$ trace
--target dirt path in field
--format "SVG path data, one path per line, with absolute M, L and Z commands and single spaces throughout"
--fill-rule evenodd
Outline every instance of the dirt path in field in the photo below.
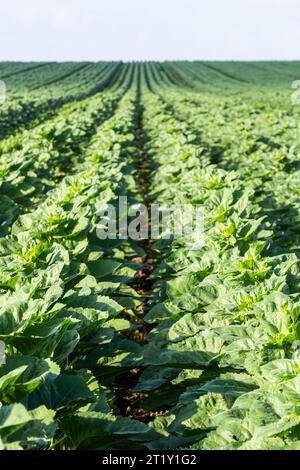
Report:
M 143 130 L 143 109 L 140 102 L 140 96 L 138 91 L 137 101 L 136 139 L 138 147 L 137 186 L 142 199 L 148 210 L 149 222 L 149 234 L 151 229 L 150 210 L 148 198 L 149 186 L 150 162 L 145 150 L 145 140 Z M 139 243 L 145 254 L 145 258 L 136 258 L 132 261 L 145 264 L 145 268 L 137 272 L 135 281 L 133 286 L 138 293 L 146 298 L 139 308 L 138 311 L 139 316 L 144 316 L 148 309 L 148 301 L 153 289 L 153 281 L 149 278 L 154 268 L 155 258 L 155 251 L 153 247 L 154 241 L 150 239 L 142 240 Z M 154 327 L 152 325 L 148 324 L 141 318 L 142 328 L 140 329 L 139 342 L 143 344 L 147 342 L 146 337 L 147 333 Z
M 156 325 L 147 323 L 143 318 L 149 309 L 149 300 L 153 290 L 153 285 L 154 281 L 150 278 L 152 272 L 157 261 L 153 240 L 148 239 L 139 241 L 139 245 L 145 253 L 144 257 L 137 257 L 132 259 L 132 261 L 144 265 L 144 268 L 137 272 L 132 286 L 138 294 L 144 298 L 143 302 L 136 308 L 137 327 L 126 336 L 132 340 L 143 345 L 148 344 L 147 335 Z M 143 408 L 143 400 L 147 398 L 149 394 L 143 393 L 131 392 L 131 390 L 137 383 L 142 370 L 139 367 L 128 371 L 118 377 L 118 384 L 120 388 L 116 393 L 116 397 L 115 404 L 122 415 L 145 422 L 147 422 L 164 413 L 159 411 L 155 412 L 148 411 Z M 140 91 L 138 88 L 136 104 L 136 124 L 135 135 L 138 148 L 136 182 L 139 194 L 142 196 L 142 203 L 148 208 L 149 222 L 149 234 L 151 230 L 150 210 L 148 198 L 149 186 L 150 162 L 147 154 L 145 151 L 145 138 L 143 128 L 143 110 L 140 98 Z

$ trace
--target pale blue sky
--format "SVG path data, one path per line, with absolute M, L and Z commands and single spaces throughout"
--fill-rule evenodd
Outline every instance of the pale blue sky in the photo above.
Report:
M 0 33 L 0 60 L 143 60 L 152 59 L 159 60 L 186 59 L 229 60 L 300 59 L 300 0 L 126 0 L 3 0 L 0 9 L 1 20 Z

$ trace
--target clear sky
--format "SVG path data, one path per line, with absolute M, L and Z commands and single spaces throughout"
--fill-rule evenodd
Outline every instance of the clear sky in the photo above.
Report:
M 0 60 L 145 60 L 149 59 L 164 60 L 180 59 L 235 60 L 253 60 L 300 59 L 300 0 L 2 0 L 0 8 L 1 21 L 0 30 Z

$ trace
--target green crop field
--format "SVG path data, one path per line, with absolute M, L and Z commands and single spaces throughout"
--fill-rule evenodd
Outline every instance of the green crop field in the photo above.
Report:
M 300 97 L 295 80 L 300 80 L 300 62 L 162 62 L 126 63 L 108 62 L 28 63 L 0 62 L 0 79 L 6 84 L 6 100 L 0 106 L 0 349 L 0 449 L 72 450 L 77 449 L 230 449 L 300 449 Z M 98 238 L 99 209 L 115 204 L 124 195 L 132 205 L 201 206 L 204 212 L 204 243 L 196 249 L 188 245 L 185 233 L 178 237 Z M 117 223 L 125 216 L 117 211 Z

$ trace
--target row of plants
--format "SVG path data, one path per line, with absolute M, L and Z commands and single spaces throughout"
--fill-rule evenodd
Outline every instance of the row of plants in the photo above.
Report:
M 44 198 L 48 191 L 52 188 L 67 174 L 73 174 L 83 157 L 85 149 L 99 125 L 112 115 L 120 99 L 130 86 L 132 77 L 129 73 L 120 86 L 114 89 L 98 93 L 81 101 L 65 105 L 55 117 L 44 122 L 33 129 L 24 131 L 1 141 L 0 146 L 1 163 L 0 180 L 0 193 L 2 212 L 0 219 L 2 236 L 8 231 L 13 221 L 18 214 L 31 210 Z
M 67 170 L 72 171 L 76 168 L 76 162 L 81 159 L 84 147 L 92 136 L 99 123 L 111 115 L 121 95 L 110 93 L 101 93 L 93 97 L 75 104 L 65 106 L 63 110 L 53 119 L 49 120 L 32 130 L 25 132 L 1 142 L 1 174 L 0 178 L 1 184 L 0 188 L 1 202 L 1 234 L 6 233 L 17 214 L 30 210 L 65 175 Z
M 298 399 L 299 375 L 299 261 L 295 252 L 278 247 L 277 236 L 257 194 L 256 180 L 244 177 L 243 172 L 223 168 L 212 162 L 207 145 L 199 146 L 199 136 L 193 132 L 188 124 L 176 117 L 186 112 L 186 106 L 173 92 L 172 101 L 175 112 L 160 98 L 144 90 L 142 102 L 144 109 L 144 129 L 147 137 L 146 150 L 152 164 L 150 196 L 157 202 L 177 204 L 190 203 L 202 205 L 205 211 L 205 246 L 192 252 L 187 246 L 188 240 L 181 238 L 169 243 L 163 240 L 156 244 L 160 261 L 152 275 L 155 284 L 149 310 L 144 319 L 154 327 L 147 337 L 148 344 L 144 346 L 139 364 L 144 370 L 134 391 L 147 394 L 142 406 L 150 410 L 164 410 L 165 414 L 155 419 L 149 426 L 165 436 L 149 443 L 151 449 L 190 447 L 194 449 L 299 449 L 299 432 L 300 416 Z M 287 217 L 286 224 L 295 230 L 295 220 Z
M 5 73 L 0 74 L 0 79 L 4 80 L 6 85 L 6 102 L 1 106 L 0 123 L 0 137 L 4 138 L 6 136 L 19 131 L 23 128 L 32 128 L 41 122 L 52 117 L 66 103 L 86 98 L 116 81 L 121 71 L 120 64 L 106 63 L 97 64 L 77 67 L 71 75 L 68 67 L 64 66 L 62 71 L 60 66 L 65 64 L 50 65 L 43 67 L 35 68 L 26 73 L 26 68 L 24 73 L 17 73 L 5 79 Z M 53 72 L 58 69 L 53 78 Z
M 197 136 L 204 155 L 223 169 L 239 171 L 241 178 L 249 181 L 256 191 L 256 197 L 272 225 L 277 241 L 272 250 L 298 250 L 299 234 L 297 227 L 297 211 L 295 207 L 299 193 L 298 183 L 299 179 L 298 144 L 298 122 L 296 111 L 289 107 L 274 109 L 272 101 L 259 106 L 255 100 L 244 102 L 242 97 L 218 98 L 207 95 L 198 96 L 190 92 L 182 92 L 176 96 L 172 91 L 164 91 L 163 101 L 168 104 L 170 110 L 180 119 L 187 123 Z
M 6 364 L 0 367 L 0 432 L 2 449 L 86 448 L 135 447 L 139 442 L 141 447 L 155 436 L 156 432 L 144 424 L 114 414 L 114 391 L 111 386 L 112 378 L 119 371 L 105 363 L 112 354 L 116 355 L 115 345 L 136 344 L 120 333 L 131 328 L 128 318 L 134 317 L 134 307 L 142 302 L 137 293 L 129 285 L 140 266 L 130 260 L 141 252 L 133 244 L 118 240 L 100 243 L 96 235 L 97 213 L 100 207 L 115 200 L 122 192 L 135 198 L 136 188 L 131 169 L 135 164 L 136 93 L 134 87 L 121 101 L 113 117 L 99 127 L 90 145 L 85 151 L 85 158 L 72 176 L 66 176 L 47 196 L 44 202 L 32 212 L 20 216 L 12 226 L 11 234 L 0 239 L 1 284 L 0 306 L 0 338 L 6 345 Z

